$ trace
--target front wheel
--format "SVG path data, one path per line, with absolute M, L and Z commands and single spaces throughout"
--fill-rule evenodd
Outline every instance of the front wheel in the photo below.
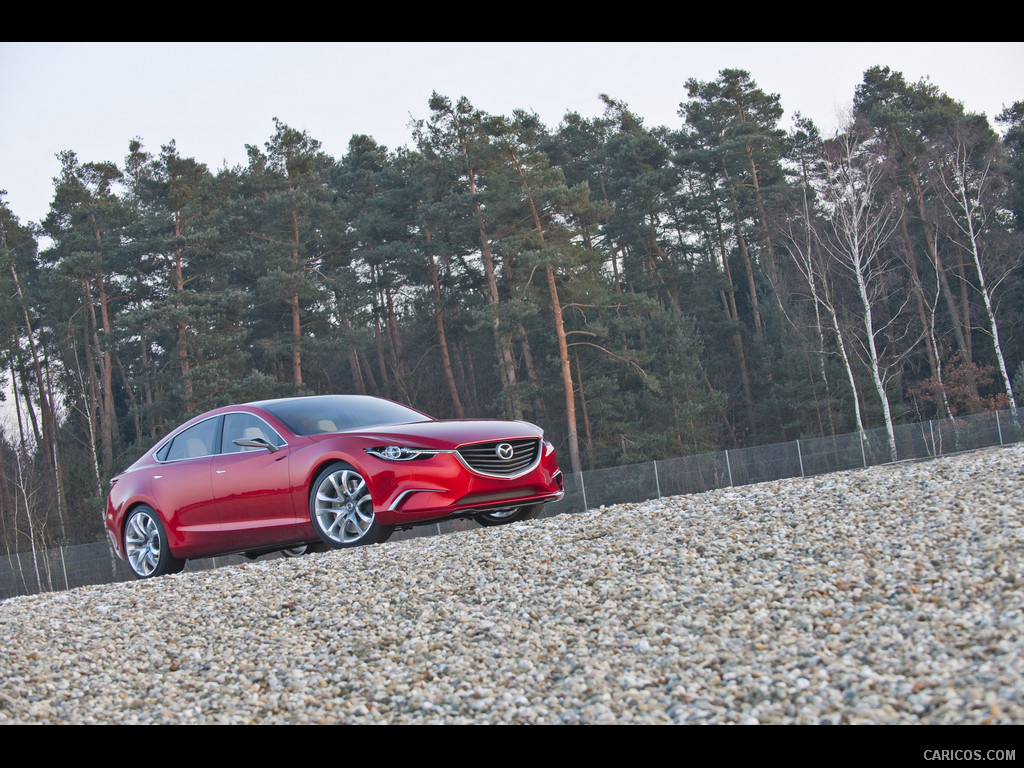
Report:
M 174 557 L 169 548 L 164 527 L 157 513 L 150 507 L 142 505 L 132 511 L 125 525 L 124 544 L 127 561 L 132 572 L 138 578 L 147 578 L 180 572 L 184 567 L 185 561 Z
M 344 548 L 381 542 L 390 536 L 394 526 L 384 526 L 376 519 L 368 485 L 361 475 L 349 465 L 339 463 L 327 467 L 318 475 L 312 486 L 310 497 L 310 512 L 312 524 L 321 540 L 330 548 Z
M 482 526 L 492 526 L 509 524 L 518 521 L 537 518 L 539 516 L 543 506 L 542 504 L 537 504 L 498 510 L 476 516 L 472 518 Z

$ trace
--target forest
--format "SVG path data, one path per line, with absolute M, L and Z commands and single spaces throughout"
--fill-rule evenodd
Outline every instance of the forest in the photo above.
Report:
M 5 553 L 103 539 L 102 517 L 109 480 L 179 423 L 212 407 L 273 397 L 328 393 L 367 393 L 400 401 L 439 418 L 513 418 L 541 424 L 567 472 L 869 429 L 1016 407 L 1024 387 L 1024 100 L 994 118 L 967 112 L 936 85 L 880 66 L 864 72 L 847 125 L 830 137 L 798 114 L 783 124 L 782 97 L 762 91 L 747 71 L 725 68 L 714 81 L 686 81 L 676 126 L 648 127 L 624 103 L 605 95 L 600 118 L 569 113 L 553 128 L 528 111 L 489 115 L 462 98 L 431 94 L 407 147 L 389 149 L 365 134 L 353 136 L 343 157 L 328 157 L 317 139 L 277 119 L 264 146 L 247 146 L 247 165 L 213 171 L 169 144 L 156 149 L 131 138 L 121 161 L 82 162 L 72 150 L 62 150 L 49 213 L 40 223 L 22 223 L 0 194 L 0 370 L 5 420 L 0 442 L 0 539 Z

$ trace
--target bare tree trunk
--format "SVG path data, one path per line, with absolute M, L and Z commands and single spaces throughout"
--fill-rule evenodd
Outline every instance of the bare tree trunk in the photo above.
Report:
M 549 259 L 545 266 L 549 295 L 551 302 L 559 354 L 560 367 L 566 406 L 567 436 L 569 447 L 571 471 L 575 474 L 581 473 L 581 465 L 578 441 L 575 396 L 568 353 L 568 349 L 561 304 L 559 297 L 553 268 Z M 513 155 L 530 208 L 541 249 L 545 249 L 545 240 L 541 220 L 518 157 Z
M 350 343 L 348 350 L 349 362 L 353 380 L 353 385 L 357 394 L 366 395 L 366 389 L 363 377 L 362 368 L 357 348 L 354 344 Z M 347 336 L 351 330 L 351 325 L 346 313 L 339 311 L 338 314 L 343 331 Z
M 833 331 L 850 387 L 854 407 L 856 428 L 859 434 L 863 432 L 864 428 L 859 398 L 859 392 L 857 387 L 851 360 L 847 350 L 837 314 L 832 303 L 827 281 L 825 287 L 827 301 L 826 306 L 830 315 Z
M 193 399 L 193 387 L 187 341 L 187 326 L 183 319 L 184 315 L 184 301 L 183 256 L 181 247 L 176 247 L 173 265 L 173 272 L 176 300 L 176 305 L 179 311 L 179 316 L 175 323 L 179 362 L 184 388 L 184 409 L 186 414 L 191 414 L 194 408 Z M 174 217 L 176 238 L 179 243 L 182 235 L 179 213 L 176 211 Z
M 759 177 L 752 146 L 747 144 L 746 149 L 751 176 L 751 181 L 757 204 L 760 225 L 765 246 L 765 251 L 768 257 L 767 271 L 771 285 L 778 285 L 777 272 L 777 262 L 766 209 L 759 185 Z
M 536 394 L 540 387 L 541 383 L 536 367 L 532 353 L 528 335 L 525 326 L 520 322 L 518 327 L 520 335 L 523 360 L 526 368 L 528 379 L 533 388 L 534 393 L 532 397 L 533 408 L 543 422 L 547 420 L 547 413 L 545 404 L 543 399 Z
M 963 142 L 958 141 L 956 145 L 955 163 L 950 170 L 951 179 L 943 175 L 943 181 L 952 203 L 947 205 L 954 221 L 966 239 L 967 244 L 964 248 L 971 256 L 978 279 L 978 289 L 983 298 L 995 355 L 1005 391 L 1015 418 L 1017 405 L 1001 345 L 998 326 L 992 302 L 991 294 L 982 265 L 981 246 L 975 221 L 986 216 L 982 201 L 984 190 L 988 180 L 989 165 L 975 173 L 975 190 L 970 189 L 969 179 L 972 171 L 969 152 Z
M 442 360 L 443 372 L 455 412 L 457 418 L 461 419 L 466 417 L 456 383 L 446 334 L 442 308 L 442 298 L 437 266 L 430 246 L 431 238 L 430 230 L 423 226 L 426 236 L 428 256 L 428 267 L 434 298 L 434 314 Z
M 303 384 L 301 352 L 301 326 L 300 303 L 298 293 L 291 295 L 288 301 L 291 313 L 292 335 L 292 370 L 293 386 L 297 395 L 301 391 Z M 300 238 L 297 213 L 293 208 L 291 215 L 292 232 L 293 236 L 292 253 L 293 263 L 298 271 L 301 267 L 299 250 Z
M 757 437 L 757 428 L 753 405 L 753 398 L 742 335 L 739 329 L 739 320 L 735 297 L 735 291 L 729 265 L 721 216 L 721 212 L 716 202 L 715 209 L 718 244 L 723 272 L 727 287 L 727 314 L 734 324 L 733 340 L 737 353 L 737 359 L 744 395 L 744 400 L 750 436 L 756 441 Z
M 732 207 L 734 233 L 739 245 L 747 276 L 748 287 L 754 319 L 754 330 L 759 337 L 764 329 L 759 308 L 759 302 L 752 262 L 742 230 L 739 209 L 739 203 L 734 194 L 732 200 Z M 728 173 L 723 164 L 723 175 L 728 179 Z
M 16 486 L 21 495 L 21 505 L 24 511 L 29 537 L 29 542 L 38 590 L 43 591 L 42 579 L 39 568 L 34 516 L 29 497 L 29 480 L 27 476 L 29 459 L 21 412 L 21 407 L 18 401 L 19 395 L 13 354 L 11 357 L 11 380 L 14 391 L 13 398 L 17 420 L 20 442 L 19 449 L 15 451 L 16 472 Z
M 940 282 L 942 292 L 951 319 L 955 337 L 959 348 L 965 356 L 965 361 L 970 362 L 969 348 L 965 335 L 965 324 L 948 282 L 945 269 L 938 251 L 936 238 L 934 230 L 927 215 L 924 192 L 909 157 L 904 152 L 904 163 L 910 183 L 913 197 L 917 207 L 929 255 L 935 266 Z
M 582 371 L 577 352 L 574 356 L 576 360 L 577 378 L 580 395 L 580 403 L 584 426 L 584 436 L 586 447 L 588 454 L 588 463 L 592 469 L 593 461 L 593 444 L 592 431 L 586 401 L 583 384 Z
M 561 375 L 565 397 L 567 424 L 567 437 L 569 446 L 571 471 L 575 474 L 581 472 L 581 465 L 578 442 L 574 392 L 568 355 L 568 351 L 561 307 L 553 270 L 549 262 L 546 266 L 547 283 L 554 316 L 555 329 L 559 352 Z
M 869 355 L 869 368 L 882 408 L 892 462 L 898 460 L 891 409 L 882 374 L 882 364 L 876 341 L 877 328 L 873 316 L 873 309 L 869 286 L 878 276 L 878 258 L 898 222 L 893 220 L 897 215 L 891 206 L 876 199 L 883 171 L 877 160 L 861 150 L 855 138 L 847 134 L 836 138 L 840 157 L 834 162 L 830 162 L 827 193 L 832 204 L 830 223 L 831 235 L 825 242 L 826 249 L 854 278 L 862 312 L 860 319 L 866 332 L 863 341 Z
M 934 328 L 934 315 L 929 318 L 926 308 L 921 280 L 916 258 L 905 218 L 901 222 L 901 229 L 903 248 L 908 263 L 913 291 L 922 328 Z M 938 380 L 939 350 L 934 338 L 934 334 L 930 334 L 926 342 L 926 348 L 932 377 Z
M 830 319 L 832 332 L 844 367 L 852 395 L 857 432 L 864 432 L 856 381 L 835 307 L 831 295 L 829 276 L 815 247 L 812 237 L 812 226 L 809 215 L 809 207 L 805 205 L 805 223 L 808 231 L 805 237 L 798 239 L 792 232 L 788 233 L 789 251 L 794 264 L 807 283 L 815 309 L 816 324 L 819 336 L 821 369 L 823 378 L 825 374 L 825 329 L 819 312 L 823 309 Z
M 97 406 L 102 463 L 105 471 L 112 471 L 113 459 L 114 428 L 111 361 L 110 356 L 101 343 L 99 332 L 103 331 L 104 339 L 109 339 L 109 322 L 106 310 L 106 299 L 101 280 L 99 297 L 102 323 L 102 329 L 95 316 L 95 307 L 90 298 L 89 313 L 92 320 L 93 345 L 96 363 L 99 369 L 95 382 L 97 398 Z
M 97 295 L 104 342 L 101 346 L 99 335 L 95 336 L 96 353 L 100 368 L 100 380 L 102 384 L 102 395 L 100 401 L 100 434 L 104 467 L 108 471 L 113 471 L 113 455 L 115 439 L 115 408 L 112 390 L 113 366 L 110 351 L 106 348 L 112 341 L 112 325 L 109 312 L 109 306 L 106 294 L 105 277 L 102 270 L 93 280 Z M 100 229 L 94 215 L 90 215 L 98 255 L 101 265 L 104 260 L 104 251 Z M 94 322 L 94 330 L 99 330 L 99 325 Z M 90 311 L 94 311 L 92 302 L 90 299 Z
M 26 337 L 28 342 L 39 392 L 39 397 L 41 413 L 43 450 L 47 450 L 54 438 L 55 426 L 55 417 L 43 374 L 38 351 L 28 311 L 14 264 L 12 262 L 10 269 L 21 308 L 26 331 Z
M 463 139 L 460 143 L 466 166 L 477 224 L 482 261 L 484 265 L 488 300 L 494 311 L 492 325 L 497 349 L 499 381 L 505 396 L 507 412 L 515 419 L 522 419 L 522 411 L 514 392 L 516 381 L 515 361 L 511 351 L 511 341 L 508 334 L 501 326 L 499 311 L 500 298 L 497 285 L 496 272 L 482 209 L 477 196 L 476 177 L 475 170 L 469 160 L 467 142 Z
M 384 304 L 387 310 L 386 327 L 388 332 L 389 346 L 392 352 L 394 368 L 396 376 L 403 385 L 407 377 L 404 352 L 397 317 L 395 310 L 391 285 L 387 284 L 384 289 Z
M 90 379 L 88 386 L 81 370 L 81 366 L 75 349 L 77 345 L 72 341 L 76 368 L 74 372 L 77 376 L 82 400 L 83 415 L 86 421 L 89 438 L 88 442 L 94 477 L 97 498 L 102 496 L 102 486 L 100 464 L 97 450 L 96 421 L 94 413 L 94 402 L 89 392 L 94 389 L 94 379 L 95 373 L 89 359 L 88 329 L 84 330 L 85 337 L 83 346 L 86 352 L 86 367 L 89 371 Z

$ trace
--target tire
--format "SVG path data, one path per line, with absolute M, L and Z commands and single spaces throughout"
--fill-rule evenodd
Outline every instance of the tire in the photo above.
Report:
M 510 524 L 514 522 L 536 518 L 540 515 L 543 505 L 535 504 L 495 511 L 475 516 L 473 519 L 482 526 L 493 526 Z
M 140 505 L 130 513 L 124 529 L 124 546 L 128 565 L 134 575 L 141 579 L 155 577 L 180 572 L 184 567 L 185 561 L 174 557 L 170 550 L 164 527 L 157 513 L 150 506 Z
M 317 541 L 280 550 L 281 554 L 287 558 L 299 557 L 313 553 L 321 553 L 327 551 L 328 547 L 321 541 Z
M 369 488 L 362 476 L 348 464 L 336 463 L 323 469 L 312 484 L 310 496 L 310 515 L 313 526 L 323 543 L 335 549 L 378 543 L 389 537 L 394 527 L 380 524 L 373 509 Z

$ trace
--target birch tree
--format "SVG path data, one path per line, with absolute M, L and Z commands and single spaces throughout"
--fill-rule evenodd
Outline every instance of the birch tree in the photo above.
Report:
M 867 363 L 882 409 L 891 459 L 896 462 L 897 456 L 892 411 L 885 384 L 886 376 L 878 337 L 885 329 L 877 325 L 874 316 L 874 305 L 883 289 L 883 274 L 887 269 L 884 250 L 899 221 L 899 212 L 890 199 L 879 192 L 887 173 L 884 160 L 867 149 L 852 127 L 831 141 L 825 156 L 825 177 L 823 191 L 827 212 L 827 222 L 821 242 L 826 253 L 849 274 L 855 285 L 864 335 L 862 340 L 867 353 Z
M 821 316 L 823 311 L 828 320 L 851 392 L 854 410 L 855 424 L 858 432 L 864 431 L 859 394 L 851 358 L 847 348 L 833 296 L 827 266 L 820 257 L 818 246 L 819 235 L 810 216 L 810 206 L 805 194 L 803 220 L 791 221 L 781 236 L 784 250 L 790 255 L 793 265 L 807 286 L 815 315 L 815 322 L 819 340 L 819 351 L 821 359 L 821 376 L 827 381 L 824 362 L 826 351 L 825 325 Z
M 976 131 L 967 123 L 960 123 L 952 136 L 947 162 L 941 178 L 945 194 L 943 202 L 952 222 L 960 236 L 953 241 L 967 252 L 974 266 L 978 281 L 977 289 L 982 297 L 987 317 L 989 332 L 997 365 L 1010 406 L 1016 419 L 1016 403 L 1011 380 L 1005 360 L 992 295 L 995 285 L 988 282 L 983 264 L 984 248 L 983 233 L 994 212 L 990 202 L 991 189 L 994 184 L 993 165 L 994 143 L 988 142 L 988 151 L 984 152 L 983 138 L 972 134 Z

